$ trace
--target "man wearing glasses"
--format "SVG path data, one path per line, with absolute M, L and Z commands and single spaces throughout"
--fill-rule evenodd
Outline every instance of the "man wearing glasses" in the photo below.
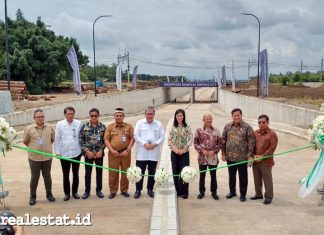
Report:
M 154 121 L 155 111 L 153 107 L 148 107 L 145 111 L 145 118 L 138 121 L 136 124 L 134 132 L 134 136 L 136 143 L 136 166 L 141 168 L 143 175 L 145 172 L 146 168 L 148 168 L 148 175 L 155 175 L 156 169 L 160 154 L 160 146 L 162 145 L 164 138 L 164 130 L 162 125 L 159 121 L 155 120 Z M 150 176 L 147 183 L 147 192 L 150 197 L 154 197 L 153 187 L 155 182 L 154 177 Z M 144 177 L 142 177 L 141 181 L 136 184 L 136 191 L 133 198 L 138 199 L 141 195 L 141 191 L 143 188 L 143 181 Z
M 54 145 L 56 154 L 68 158 L 75 160 L 80 161 L 81 155 L 81 149 L 79 143 L 79 133 L 81 126 L 81 122 L 74 119 L 75 111 L 74 107 L 66 107 L 64 110 L 65 119 L 57 123 L 55 133 L 55 140 Z M 70 198 L 70 194 L 71 190 L 69 176 L 71 166 L 72 168 L 73 179 L 72 186 L 72 196 L 76 199 L 80 199 L 80 196 L 78 195 L 79 177 L 79 168 L 80 164 L 75 162 L 71 162 L 71 161 L 60 159 L 63 175 L 63 187 L 65 196 L 64 196 L 63 200 L 67 202 Z
M 48 153 L 52 153 L 52 145 L 54 141 L 55 135 L 54 129 L 51 125 L 44 122 L 45 117 L 44 112 L 40 109 L 36 109 L 34 112 L 34 119 L 35 123 L 27 126 L 24 132 L 23 142 L 28 148 Z M 30 190 L 30 194 L 29 205 L 36 205 L 36 193 L 40 175 L 41 171 L 43 176 L 46 192 L 46 196 L 48 201 L 52 202 L 56 201 L 52 193 L 52 183 L 51 172 L 52 158 L 39 154 L 28 152 L 30 170 L 31 170 Z
M 103 166 L 104 149 L 105 149 L 104 139 L 104 135 L 106 128 L 104 124 L 99 121 L 99 110 L 95 108 L 91 108 L 89 112 L 90 121 L 83 124 L 81 127 L 79 135 L 79 141 L 83 154 L 85 158 L 85 162 L 92 164 L 95 164 L 99 166 Z M 85 165 L 85 192 L 82 197 L 82 199 L 86 199 L 90 196 L 91 186 L 91 182 L 92 166 Z M 104 194 L 101 192 L 102 188 L 102 168 L 96 167 L 96 182 L 97 186 L 96 189 L 96 193 L 99 198 L 103 198 Z
M 269 157 L 258 161 L 258 160 L 253 163 L 253 170 L 255 190 L 255 195 L 249 199 L 254 200 L 263 199 L 262 188 L 262 180 L 265 188 L 264 198 L 265 196 L 264 204 L 267 205 L 272 203 L 273 195 L 272 167 L 274 163 L 273 157 Z M 266 115 L 260 115 L 258 118 L 259 129 L 254 132 L 256 139 L 256 146 L 254 151 L 255 155 L 254 154 L 255 159 L 267 156 L 273 155 L 277 146 L 278 138 L 276 134 L 273 130 L 269 128 L 269 117 Z

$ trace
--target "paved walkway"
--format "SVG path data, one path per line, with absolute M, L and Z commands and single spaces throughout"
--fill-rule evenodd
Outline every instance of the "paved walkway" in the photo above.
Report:
M 304 150 L 289 154 L 285 157 L 277 158 L 273 173 L 274 177 L 274 183 L 275 197 L 272 205 L 265 206 L 260 202 L 249 201 L 242 203 L 236 198 L 228 200 L 224 198 L 228 190 L 228 176 L 226 168 L 217 172 L 218 182 L 218 192 L 221 200 L 216 201 L 207 193 L 205 198 L 201 200 L 196 199 L 198 192 L 198 177 L 190 186 L 190 192 L 189 199 L 178 201 L 180 227 L 181 234 L 289 234 L 322 234 L 324 230 L 324 207 L 317 207 L 318 196 L 314 194 L 306 199 L 301 199 L 297 197 L 299 186 L 297 182 L 307 174 L 313 165 L 318 152 L 311 150 Z M 47 202 L 44 191 L 43 180 L 39 182 L 37 205 L 32 207 L 28 206 L 30 173 L 26 153 L 16 149 L 0 159 L 5 190 L 11 191 L 6 201 L 7 206 L 19 217 L 29 212 L 31 216 L 47 216 L 50 212 L 51 216 L 61 216 L 65 213 L 71 217 L 75 216 L 79 213 L 83 216 L 91 212 L 92 227 L 63 227 L 59 226 L 37 227 L 26 227 L 27 234 L 142 234 L 148 234 L 152 210 L 153 200 L 146 195 L 144 190 L 141 199 L 125 198 L 119 195 L 113 200 L 108 200 L 108 173 L 104 172 L 104 187 L 105 199 L 98 199 L 92 191 L 92 196 L 87 200 L 77 200 L 71 199 L 67 202 L 63 202 L 63 192 L 61 167 L 58 160 L 54 160 L 52 169 L 53 183 L 53 193 L 57 200 L 54 204 Z M 202 125 L 202 114 L 211 110 L 211 104 L 193 104 L 188 107 L 187 114 L 187 120 L 194 130 Z M 280 131 L 278 152 L 284 151 L 307 145 L 307 140 Z M 157 112 L 156 118 L 162 122 L 164 127 L 173 116 L 176 109 L 180 107 L 184 108 L 189 104 L 174 104 L 161 106 Z M 221 130 L 230 119 L 218 109 L 214 119 L 215 126 Z M 84 189 L 84 166 L 80 167 L 80 182 L 79 193 L 82 194 Z M 196 157 L 198 157 L 192 146 L 190 153 L 192 166 L 198 169 Z M 254 194 L 251 170 L 249 170 L 249 180 L 248 197 Z M 130 123 L 135 124 L 138 119 L 143 118 L 143 113 L 126 119 Z M 133 195 L 135 188 L 131 183 L 129 192 Z M 95 184 L 95 179 L 93 176 L 92 183 L 94 190 Z M 133 164 L 135 162 L 133 150 L 132 157 Z M 206 179 L 207 186 L 209 182 L 208 174 Z M 107 167 L 107 158 L 104 163 Z
M 261 201 L 254 201 L 248 200 L 243 203 L 239 201 L 239 197 L 231 199 L 226 199 L 225 196 L 228 192 L 228 176 L 227 169 L 222 169 L 217 172 L 219 201 L 215 201 L 210 195 L 209 190 L 209 175 L 206 176 L 207 193 L 205 198 L 201 200 L 197 200 L 199 176 L 194 182 L 190 184 L 190 195 L 188 200 L 178 200 L 181 234 L 251 234 L 324 234 L 324 207 L 318 207 L 317 203 L 320 197 L 314 193 L 309 198 L 302 199 L 297 196 L 300 186 L 297 182 L 306 175 L 307 175 L 314 163 L 319 152 L 310 149 L 300 151 L 295 153 L 291 153 L 279 158 L 275 159 L 275 165 L 273 169 L 274 185 L 274 199 L 272 204 L 267 206 L 263 205 Z M 278 132 L 279 142 L 277 153 L 308 145 L 305 139 L 281 132 Z M 189 107 L 187 114 L 188 121 L 194 130 L 202 125 L 201 117 L 203 113 L 211 107 L 209 104 L 194 104 Z M 214 125 L 222 131 L 225 124 L 231 120 L 219 110 L 212 110 L 218 115 L 214 115 Z M 249 170 L 249 178 L 248 197 L 254 194 L 253 176 L 251 168 Z M 193 148 L 190 149 L 191 165 L 198 169 L 197 159 L 196 161 L 197 154 Z M 224 161 L 219 164 L 224 166 Z M 256 120 L 251 124 L 257 124 Z

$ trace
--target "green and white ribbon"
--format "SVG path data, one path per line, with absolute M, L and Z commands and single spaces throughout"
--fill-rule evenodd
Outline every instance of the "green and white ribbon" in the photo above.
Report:
M 299 196 L 303 198 L 310 194 L 324 177 L 324 148 L 323 150 L 324 144 L 324 135 L 320 135 L 315 137 L 316 148 L 321 150 L 320 155 L 315 164 L 310 172 L 305 178 L 301 180 L 301 184 L 302 184 L 299 192 Z

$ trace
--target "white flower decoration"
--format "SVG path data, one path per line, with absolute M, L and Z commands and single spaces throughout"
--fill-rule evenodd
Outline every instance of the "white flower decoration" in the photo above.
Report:
M 187 166 L 183 168 L 180 175 L 184 182 L 187 183 L 192 182 L 195 178 L 197 174 L 197 172 L 194 168 L 190 166 Z

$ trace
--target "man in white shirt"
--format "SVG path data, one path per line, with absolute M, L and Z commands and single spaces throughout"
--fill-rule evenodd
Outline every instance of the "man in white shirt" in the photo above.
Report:
M 154 121 L 155 111 L 153 107 L 148 107 L 145 111 L 145 118 L 138 121 L 136 124 L 134 132 L 134 136 L 136 143 L 136 166 L 141 168 L 143 175 L 145 172 L 146 168 L 148 168 L 148 175 L 154 175 L 156 171 L 157 164 L 159 160 L 160 154 L 160 148 L 163 142 L 164 138 L 164 130 L 162 125 L 159 121 L 155 120 Z M 147 187 L 149 197 L 154 197 L 153 187 L 155 182 L 154 177 L 149 176 L 148 178 Z M 143 181 L 144 177 L 142 177 L 141 181 L 136 184 L 136 191 L 133 198 L 138 199 L 141 195 L 141 191 L 143 188 Z
M 58 155 L 75 160 L 80 161 L 81 155 L 81 148 L 79 144 L 79 131 L 82 123 L 78 120 L 74 120 L 75 110 L 73 107 L 66 107 L 64 110 L 65 119 L 57 123 L 56 127 L 56 131 L 54 146 L 56 155 Z M 65 197 L 62 199 L 67 202 L 70 198 L 70 183 L 69 176 L 71 165 L 72 167 L 73 178 L 72 187 L 72 196 L 76 199 L 81 199 L 78 193 L 79 179 L 79 168 L 80 164 L 66 160 L 60 159 L 61 163 L 63 175 L 63 185 Z

